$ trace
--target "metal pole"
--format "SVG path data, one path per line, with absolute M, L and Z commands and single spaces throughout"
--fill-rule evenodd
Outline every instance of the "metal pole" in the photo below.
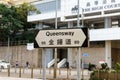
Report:
M 44 64 L 43 62 L 43 80 L 46 80 L 46 49 L 44 48 L 41 50 L 44 52 L 42 52 Z
M 78 61 L 77 66 L 77 80 L 81 80 L 81 48 L 78 48 L 78 59 L 77 63 Z
M 57 48 L 55 48 L 55 52 L 54 56 L 55 60 L 54 71 L 54 80 L 58 80 L 56 79 L 57 77 Z M 55 29 L 57 29 L 57 0 L 56 1 L 56 3 L 55 8 L 56 6 L 55 16 L 56 20 L 55 18 Z
M 83 13 L 84 9 L 82 7 L 82 27 L 84 27 L 84 17 Z
M 80 24 L 79 15 L 79 0 L 78 0 L 78 4 L 77 9 L 78 7 L 77 16 L 77 27 L 80 27 L 79 22 Z
M 78 61 L 77 66 L 77 80 L 81 80 L 81 76 L 80 78 L 81 74 L 81 65 L 80 67 L 81 61 L 81 48 L 78 48 L 78 59 L 77 63 Z M 77 18 L 77 27 L 80 27 L 79 22 L 80 24 L 79 15 L 79 8 L 80 4 L 79 6 L 79 0 L 78 1 L 78 5 Z

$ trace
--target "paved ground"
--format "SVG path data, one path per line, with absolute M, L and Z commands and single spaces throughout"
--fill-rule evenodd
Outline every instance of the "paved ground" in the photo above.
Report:
M 0 77 L 0 80 L 43 80 L 41 79 L 37 79 L 25 78 L 19 78 L 7 77 Z
M 15 69 L 14 68 L 10 69 L 10 74 L 8 74 L 8 70 L 7 69 L 1 70 L 0 75 L 0 80 L 37 80 L 41 80 L 43 76 L 42 75 L 42 69 L 33 69 L 33 74 L 32 76 L 31 72 L 31 69 L 22 69 L 21 71 L 21 75 L 20 73 L 20 69 L 19 68 Z M 65 69 L 61 69 L 57 70 L 57 79 L 60 80 L 68 79 L 69 80 L 76 80 L 77 76 L 77 72 L 76 69 L 74 69 L 68 70 L 64 68 Z M 53 79 L 53 69 L 46 69 L 46 78 L 49 79 Z M 89 80 L 89 76 L 90 74 L 88 70 L 84 70 L 83 73 L 84 74 L 80 76 L 83 77 L 84 80 Z M 33 79 L 30 78 L 33 76 L 33 78 Z M 9 75 L 9 79 L 7 78 Z

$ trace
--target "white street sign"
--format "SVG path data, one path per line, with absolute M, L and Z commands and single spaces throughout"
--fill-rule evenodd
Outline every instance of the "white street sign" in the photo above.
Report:
M 81 47 L 83 44 L 86 38 L 87 38 L 82 29 L 60 29 L 58 30 L 40 30 L 37 35 L 35 39 L 37 43 L 39 46 L 40 47 L 46 47 L 50 48 L 55 47 Z
M 34 43 L 27 43 L 27 50 L 33 50 L 34 48 Z

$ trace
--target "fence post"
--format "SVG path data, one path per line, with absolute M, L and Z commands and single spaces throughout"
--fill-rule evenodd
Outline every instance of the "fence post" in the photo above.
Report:
M 10 66 L 8 66 L 8 77 L 10 77 Z
M 33 78 L 33 67 L 31 67 L 31 78 Z
M 21 67 L 20 65 L 19 72 L 19 77 L 21 77 Z

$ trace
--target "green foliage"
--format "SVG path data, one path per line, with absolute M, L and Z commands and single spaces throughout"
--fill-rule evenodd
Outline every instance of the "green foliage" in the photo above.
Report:
M 105 80 L 103 79 L 110 80 L 115 80 L 115 79 L 119 80 L 120 78 L 120 77 L 117 76 L 120 76 L 120 63 L 116 63 L 114 68 L 116 69 L 114 70 L 110 70 L 108 67 L 107 63 L 105 63 L 101 64 L 102 68 L 99 70 L 93 71 L 90 75 L 90 80 Z M 109 77 L 106 77 L 107 76 Z
M 16 34 L 18 31 L 18 30 L 22 29 L 23 25 L 23 24 L 19 17 L 19 14 L 16 13 L 16 8 L 13 6 L 11 6 L 11 7 L 4 4 L 0 4 L 0 13 L 2 16 L 0 19 L 0 30 L 3 30 L 4 32 L 5 33 L 0 33 L 0 35 L 4 35 L 2 39 L 0 40 L 5 41 L 6 39 L 6 37 L 11 36 L 12 34 L 12 36 Z
M 108 67 L 107 63 L 102 63 L 101 66 L 102 68 L 100 69 L 104 70 L 108 68 Z
M 120 63 L 116 63 L 115 65 L 115 69 L 116 71 L 120 70 Z
M 26 32 L 28 28 L 33 28 L 34 23 L 33 25 L 33 23 L 28 23 L 27 20 L 27 14 L 28 16 L 29 12 L 33 12 L 40 13 L 39 9 L 38 11 L 36 7 L 32 5 L 27 3 L 24 3 L 18 6 L 20 7 L 17 8 L 17 12 L 20 16 L 21 21 L 24 23 L 24 28 L 23 28 Z
M 25 31 L 22 33 L 17 35 L 15 39 L 17 41 L 22 40 L 26 40 L 30 42 L 34 42 L 36 35 L 38 31 L 39 30 L 27 30 L 29 31 Z
M 16 7 L 12 6 L 8 6 L 4 4 L 0 4 L 0 15 L 2 15 L 2 18 L 0 18 L 0 31 L 3 31 L 1 32 L 0 33 L 0 37 L 1 35 L 0 41 L 4 42 L 7 41 L 8 35 L 10 38 L 10 40 L 28 40 L 33 41 L 34 36 L 34 32 L 29 32 L 28 28 L 34 28 L 35 24 L 33 23 L 29 23 L 27 22 L 27 18 L 28 12 L 32 11 L 33 12 L 40 13 L 40 11 L 38 11 L 33 5 L 26 3 L 21 4 L 20 6 Z
M 95 69 L 96 67 L 96 65 L 94 64 L 89 63 L 89 67 L 88 70 L 90 70 L 90 71 Z

